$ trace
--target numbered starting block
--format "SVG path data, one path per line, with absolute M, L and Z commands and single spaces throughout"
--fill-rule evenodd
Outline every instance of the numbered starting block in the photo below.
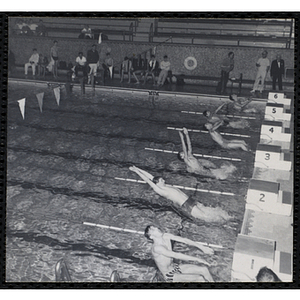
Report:
M 279 121 L 269 121 L 265 120 L 262 124 L 261 129 L 261 137 L 260 135 L 261 142 L 265 141 L 269 142 L 274 141 L 291 142 L 291 138 L 290 129 L 288 128 L 283 128 L 283 123 Z
M 285 98 L 283 93 L 279 93 L 269 92 L 268 99 L 268 103 L 282 104 L 287 107 L 289 108 L 291 104 L 291 99 Z
M 283 282 L 287 282 L 292 281 L 293 277 L 292 270 L 292 253 L 285 252 L 279 251 L 275 251 L 275 256 L 273 270 L 277 275 Z
M 257 147 L 256 151 L 254 167 L 261 168 L 275 169 L 277 170 L 290 171 L 292 166 L 291 158 L 290 155 L 281 152 L 281 146 L 262 144 L 258 144 Z
M 232 269 L 232 273 L 231 275 L 232 281 L 241 281 L 243 282 L 256 281 L 256 277 L 259 271 L 263 267 L 267 267 L 272 269 L 274 264 L 275 248 L 276 242 L 273 240 L 266 239 L 255 237 L 239 234 L 236 242 L 235 249 L 233 257 Z
M 276 121 L 290 121 L 291 119 L 291 114 L 286 112 L 283 104 L 273 103 L 269 103 L 269 101 L 266 105 L 265 112 L 265 120 Z
M 292 196 L 290 192 L 280 190 L 280 185 L 278 182 L 274 182 L 252 179 L 251 178 L 246 198 L 246 209 L 249 209 L 257 211 L 277 214 L 281 215 L 290 216 L 292 211 Z

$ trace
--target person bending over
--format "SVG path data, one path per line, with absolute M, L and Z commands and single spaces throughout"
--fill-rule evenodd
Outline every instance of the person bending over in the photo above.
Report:
M 226 165 L 224 164 L 221 168 L 217 168 L 217 166 L 211 162 L 207 160 L 203 159 L 197 159 L 193 156 L 191 143 L 187 129 L 183 127 L 183 132 L 179 131 L 179 134 L 181 139 L 183 151 L 178 153 L 178 158 L 186 163 L 187 169 L 188 172 L 206 176 L 219 179 L 226 179 L 230 174 L 236 170 L 236 167 L 231 164 Z M 184 141 L 186 137 L 186 142 Z
M 229 98 L 232 102 L 233 100 L 233 109 L 239 112 L 250 113 L 255 113 L 258 111 L 254 108 L 246 108 L 247 105 L 252 102 L 252 96 L 248 98 L 243 97 L 239 97 L 235 94 L 231 95 L 230 94 Z
M 192 196 L 188 196 L 179 189 L 169 185 L 165 184 L 165 180 L 160 177 L 154 177 L 149 173 L 135 166 L 129 167 L 129 169 L 139 175 L 145 182 L 149 184 L 156 193 L 165 198 L 169 200 L 178 207 L 183 214 L 189 217 L 193 217 L 208 222 L 222 222 L 230 220 L 231 218 L 226 211 L 224 211 L 219 207 L 211 207 L 205 206 L 195 200 Z
M 226 149 L 241 149 L 245 151 L 249 151 L 248 146 L 245 141 L 241 140 L 227 140 L 222 137 L 216 130 L 216 129 L 222 125 L 222 122 L 220 122 L 213 125 L 209 123 L 206 123 L 205 126 L 208 130 L 211 137 L 211 138 L 223 148 Z
M 204 265 L 211 266 L 204 259 L 173 251 L 172 248 L 171 240 L 187 244 L 198 248 L 206 254 L 213 254 L 214 252 L 211 248 L 203 246 L 189 239 L 173 235 L 169 233 L 164 233 L 158 228 L 154 226 L 147 226 L 145 230 L 145 237 L 154 242 L 151 250 L 152 256 L 158 268 L 163 275 L 165 280 L 168 282 L 215 282 L 206 266 L 200 266 L 193 264 L 174 263 L 173 258 L 185 261 L 193 261 Z

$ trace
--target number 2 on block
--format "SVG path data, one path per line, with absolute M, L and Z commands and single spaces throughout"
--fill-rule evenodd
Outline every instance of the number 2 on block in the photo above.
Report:
M 264 202 L 265 202 L 264 197 L 265 199 L 265 194 L 261 193 L 260 196 L 260 197 L 259 201 Z

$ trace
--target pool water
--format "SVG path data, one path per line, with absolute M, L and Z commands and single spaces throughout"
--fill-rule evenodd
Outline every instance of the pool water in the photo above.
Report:
M 155 274 L 156 268 L 150 252 L 151 245 L 143 235 L 115 231 L 82 225 L 84 221 L 142 231 L 151 224 L 161 227 L 165 231 L 201 242 L 222 245 L 224 249 L 216 249 L 214 256 L 202 255 L 206 260 L 215 265 L 209 269 L 216 282 L 229 282 L 234 245 L 242 223 L 245 206 L 244 198 L 253 169 L 254 154 L 237 150 L 228 151 L 221 148 L 205 133 L 189 132 L 194 153 L 241 159 L 232 162 L 237 168 L 235 175 L 223 181 L 187 173 L 184 163 L 178 160 L 176 154 L 145 150 L 147 148 L 181 151 L 181 144 L 178 132 L 166 128 L 172 127 L 204 130 L 205 118 L 201 115 L 184 114 L 180 111 L 202 112 L 206 109 L 214 109 L 221 104 L 221 99 L 209 97 L 187 97 L 171 95 L 151 96 L 141 93 L 110 91 L 88 91 L 81 97 L 79 89 L 75 87 L 71 96 L 67 97 L 65 90 L 61 89 L 61 100 L 58 106 L 51 88 L 44 84 L 34 86 L 24 83 L 9 83 L 7 151 L 7 215 L 6 282 L 47 282 L 55 280 L 55 263 L 63 257 L 67 264 L 73 282 L 108 282 L 113 269 L 118 271 L 123 281 L 132 282 L 149 282 Z M 234 217 L 234 221 L 223 224 L 191 221 L 178 214 L 167 200 L 159 196 L 146 184 L 118 180 L 114 177 L 140 180 L 137 175 L 128 169 L 133 164 L 155 175 L 161 175 L 170 184 L 209 190 L 233 193 L 233 196 L 191 191 L 183 191 L 195 197 L 206 206 L 219 207 Z M 250 104 L 259 111 L 249 122 L 250 127 L 244 130 L 224 128 L 223 132 L 250 135 L 245 140 L 254 151 L 259 140 L 259 132 L 264 110 L 264 102 L 254 102 Z M 196 256 L 202 254 L 199 249 L 176 243 L 173 250 Z M 25 120 L 22 119 L 17 100 L 26 97 Z M 45 92 L 42 114 L 41 114 L 35 94 Z M 209 159 L 219 166 L 225 161 L 217 159 Z

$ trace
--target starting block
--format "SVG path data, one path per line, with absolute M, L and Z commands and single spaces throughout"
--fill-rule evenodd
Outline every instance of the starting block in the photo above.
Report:
M 290 192 L 280 190 L 280 185 L 278 182 L 274 182 L 252 179 L 251 178 L 246 198 L 246 209 L 249 209 L 257 211 L 277 214 L 282 215 L 290 216 L 292 211 L 292 196 Z
M 288 128 L 283 128 L 283 123 L 279 121 L 269 121 L 265 120 L 262 124 L 261 129 L 261 137 L 260 135 L 261 140 L 273 141 L 271 140 L 286 142 L 291 142 L 291 138 L 290 129 Z
M 285 113 L 284 106 L 283 104 L 272 103 L 268 103 L 266 104 L 265 113 L 265 120 L 276 121 L 290 121 L 291 119 L 291 114 L 289 113 Z
M 285 98 L 283 93 L 279 93 L 269 92 L 268 99 L 268 103 L 282 104 L 288 107 L 290 107 L 291 103 L 291 99 Z
M 275 256 L 273 270 L 276 274 L 283 282 L 287 282 L 292 281 L 293 277 L 292 266 L 292 253 L 277 251 L 275 251 Z
M 232 270 L 231 278 L 235 281 L 249 282 L 250 281 L 256 281 L 256 277 L 259 271 L 263 267 L 267 267 L 271 269 L 273 268 L 275 253 L 275 248 L 276 242 L 272 240 L 249 236 L 241 234 L 238 234 L 233 257 Z
M 291 157 L 281 152 L 281 146 L 263 144 L 259 144 L 258 143 L 256 152 L 255 159 L 254 167 L 260 168 L 277 169 L 277 170 L 290 171 L 292 166 Z

